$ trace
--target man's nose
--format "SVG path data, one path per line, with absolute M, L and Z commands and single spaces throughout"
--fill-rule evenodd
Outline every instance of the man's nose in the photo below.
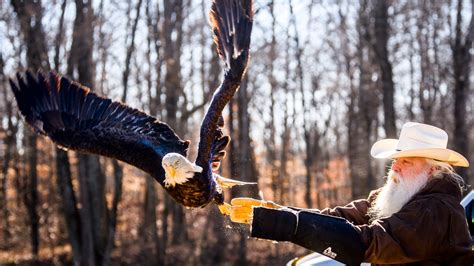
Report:
M 398 165 L 397 161 L 393 161 L 391 166 L 391 170 L 392 170 L 396 172 L 398 172 L 400 170 L 399 163 Z

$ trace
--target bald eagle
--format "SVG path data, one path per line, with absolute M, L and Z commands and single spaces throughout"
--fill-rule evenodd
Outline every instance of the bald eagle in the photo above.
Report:
M 197 159 L 194 164 L 186 158 L 189 142 L 181 140 L 169 125 L 143 112 L 120 103 L 94 94 L 86 87 L 70 80 L 54 72 L 45 75 L 39 71 L 36 75 L 29 72 L 17 75 L 17 81 L 9 80 L 20 110 L 26 121 L 38 132 L 49 137 L 53 142 L 62 147 L 82 152 L 102 155 L 114 158 L 132 165 L 146 172 L 156 179 L 177 202 L 187 207 L 203 207 L 214 201 L 224 215 L 229 212 L 229 205 L 224 202 L 221 186 L 250 184 L 221 177 L 213 172 L 225 154 L 225 149 L 230 140 L 230 136 L 224 136 L 221 129 L 223 121 L 221 116 L 223 109 L 233 96 L 239 87 L 246 70 L 249 58 L 249 48 L 253 19 L 252 0 L 214 0 L 209 13 L 218 54 L 225 64 L 224 79 L 215 92 L 209 107 L 201 125 Z

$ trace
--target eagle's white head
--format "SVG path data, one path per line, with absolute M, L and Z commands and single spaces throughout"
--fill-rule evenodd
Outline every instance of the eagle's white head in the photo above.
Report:
M 196 165 L 180 154 L 176 153 L 167 153 L 163 158 L 162 162 L 162 166 L 165 172 L 165 179 L 164 181 L 165 187 L 170 187 L 168 186 L 174 187 L 175 185 L 185 183 L 189 179 L 193 177 L 196 172 L 201 172 L 203 171 L 202 167 Z

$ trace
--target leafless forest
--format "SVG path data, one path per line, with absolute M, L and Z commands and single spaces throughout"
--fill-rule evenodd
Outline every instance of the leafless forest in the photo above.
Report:
M 248 239 L 248 228 L 232 224 L 211 205 L 203 209 L 187 210 L 176 204 L 153 179 L 136 169 L 115 160 L 61 150 L 26 126 L 18 111 L 7 80 L 20 70 L 54 70 L 86 85 L 97 93 L 142 109 L 171 125 L 179 135 L 197 145 L 200 122 L 215 88 L 222 78 L 222 67 L 213 44 L 207 14 L 211 0 L 135 1 L 102 0 L 0 1 L 0 264 L 44 265 L 57 264 L 94 265 L 282 265 L 291 258 L 309 253 L 306 249 L 287 244 Z M 226 191 L 226 200 L 243 195 L 268 199 L 282 204 L 315 208 L 325 208 L 367 196 L 368 192 L 383 183 L 385 164 L 369 157 L 372 142 L 385 137 L 396 137 L 402 124 L 407 121 L 430 123 L 446 129 L 450 136 L 450 147 L 462 153 L 474 164 L 474 99 L 472 47 L 474 0 L 421 1 L 399 0 L 322 1 L 254 0 L 255 13 L 251 47 L 251 60 L 245 81 L 225 111 L 226 131 L 233 139 L 221 169 L 222 175 L 240 180 L 258 182 L 258 186 Z M 474 167 L 459 171 L 469 184 L 474 182 Z

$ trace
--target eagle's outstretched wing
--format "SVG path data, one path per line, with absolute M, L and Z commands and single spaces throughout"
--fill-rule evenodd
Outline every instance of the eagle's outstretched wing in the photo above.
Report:
M 199 148 L 196 164 L 203 166 L 206 172 L 206 165 L 210 162 L 215 162 L 217 158 L 224 154 L 224 149 L 230 140 L 226 135 L 218 144 L 214 138 L 214 132 L 219 131 L 219 122 L 223 109 L 231 99 L 239 87 L 246 71 L 249 59 L 249 50 L 250 40 L 253 22 L 253 5 L 252 0 L 214 0 L 209 13 L 215 43 L 217 47 L 217 51 L 221 59 L 225 64 L 224 75 L 224 79 L 215 93 L 201 125 Z
M 39 71 L 36 76 L 30 72 L 23 74 L 17 74 L 18 83 L 10 80 L 11 85 L 20 110 L 27 122 L 39 132 L 47 136 L 57 144 L 65 148 L 88 153 L 103 155 L 117 159 L 138 167 L 151 175 L 163 185 L 164 171 L 161 165 L 162 158 L 166 153 L 175 152 L 185 156 L 190 142 L 181 140 L 168 125 L 136 109 L 131 108 L 119 102 L 115 102 L 92 93 L 88 88 L 52 72 L 49 73 L 48 79 Z

